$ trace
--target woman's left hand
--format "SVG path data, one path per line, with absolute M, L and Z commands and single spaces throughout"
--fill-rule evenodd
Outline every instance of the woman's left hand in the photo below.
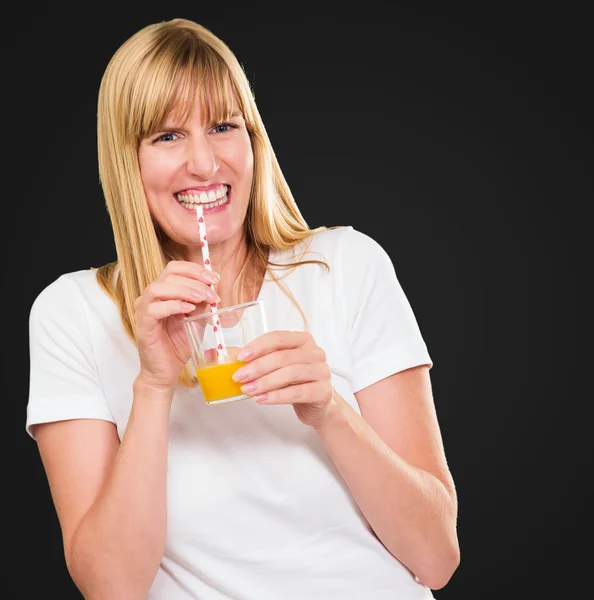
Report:
M 236 372 L 233 378 L 242 384 L 242 392 L 254 397 L 261 404 L 292 404 L 298 418 L 305 424 L 316 428 L 325 423 L 335 406 L 330 368 L 327 362 L 324 350 L 318 346 L 310 333 L 291 331 L 274 331 L 262 335 L 245 346 L 239 354 L 238 359 L 247 363 Z

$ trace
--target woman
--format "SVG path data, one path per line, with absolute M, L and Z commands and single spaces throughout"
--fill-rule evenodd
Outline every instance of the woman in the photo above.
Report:
M 100 268 L 64 274 L 40 293 L 32 308 L 30 320 L 31 376 L 26 430 L 37 441 L 63 534 L 66 563 L 74 582 L 86 598 L 221 599 L 421 599 L 447 584 L 459 562 L 456 491 L 445 458 L 431 391 L 429 354 L 389 258 L 374 240 L 350 227 L 309 229 L 299 211 L 281 172 L 242 69 L 227 46 L 201 25 L 177 18 L 145 27 L 123 44 L 107 66 L 99 92 L 98 129 L 100 177 L 113 227 L 118 261 Z M 243 348 L 245 365 L 236 375 L 252 399 L 211 408 L 203 402 L 188 364 L 190 353 L 180 322 L 185 316 L 206 310 L 211 302 L 226 306 L 263 297 L 270 331 Z M 203 266 L 195 204 L 202 203 L 214 272 Z

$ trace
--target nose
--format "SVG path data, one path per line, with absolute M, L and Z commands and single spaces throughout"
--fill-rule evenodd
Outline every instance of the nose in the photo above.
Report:
M 206 136 L 200 136 L 189 139 L 187 161 L 187 168 L 189 173 L 205 180 L 211 179 L 219 169 L 218 161 L 213 148 Z

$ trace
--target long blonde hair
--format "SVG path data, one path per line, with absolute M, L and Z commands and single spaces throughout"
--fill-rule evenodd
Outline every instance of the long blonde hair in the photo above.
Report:
M 278 281 L 270 269 L 269 249 L 286 250 L 325 227 L 310 229 L 298 208 L 280 168 L 255 102 L 248 79 L 232 51 L 217 37 L 203 26 L 185 19 L 175 19 L 146 26 L 123 43 L 110 60 L 101 82 L 98 101 L 98 151 L 99 175 L 113 229 L 117 260 L 97 268 L 97 278 L 102 287 L 118 306 L 126 332 L 135 343 L 134 302 L 173 258 L 160 242 L 161 232 L 151 218 L 140 175 L 138 152 L 140 141 L 161 129 L 172 112 L 184 120 L 197 102 L 207 122 L 220 123 L 230 118 L 234 105 L 243 115 L 250 138 L 254 157 L 253 185 L 244 226 L 247 245 L 247 258 L 236 282 L 236 288 L 241 295 L 248 266 L 259 273 L 267 272 Z M 195 386 L 195 378 L 188 365 L 181 373 L 179 381 L 184 386 Z M 317 262 L 327 266 L 323 261 L 302 260 L 293 265 Z

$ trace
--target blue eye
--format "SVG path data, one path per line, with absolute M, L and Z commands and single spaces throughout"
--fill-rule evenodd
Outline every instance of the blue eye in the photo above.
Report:
M 156 142 L 160 141 L 167 142 L 173 141 L 176 136 L 176 134 L 170 132 L 161 135 L 157 137 L 154 141 Z
M 232 129 L 237 128 L 237 126 L 230 123 L 222 123 L 215 126 L 214 125 L 213 131 L 216 133 L 226 133 L 230 131 Z

